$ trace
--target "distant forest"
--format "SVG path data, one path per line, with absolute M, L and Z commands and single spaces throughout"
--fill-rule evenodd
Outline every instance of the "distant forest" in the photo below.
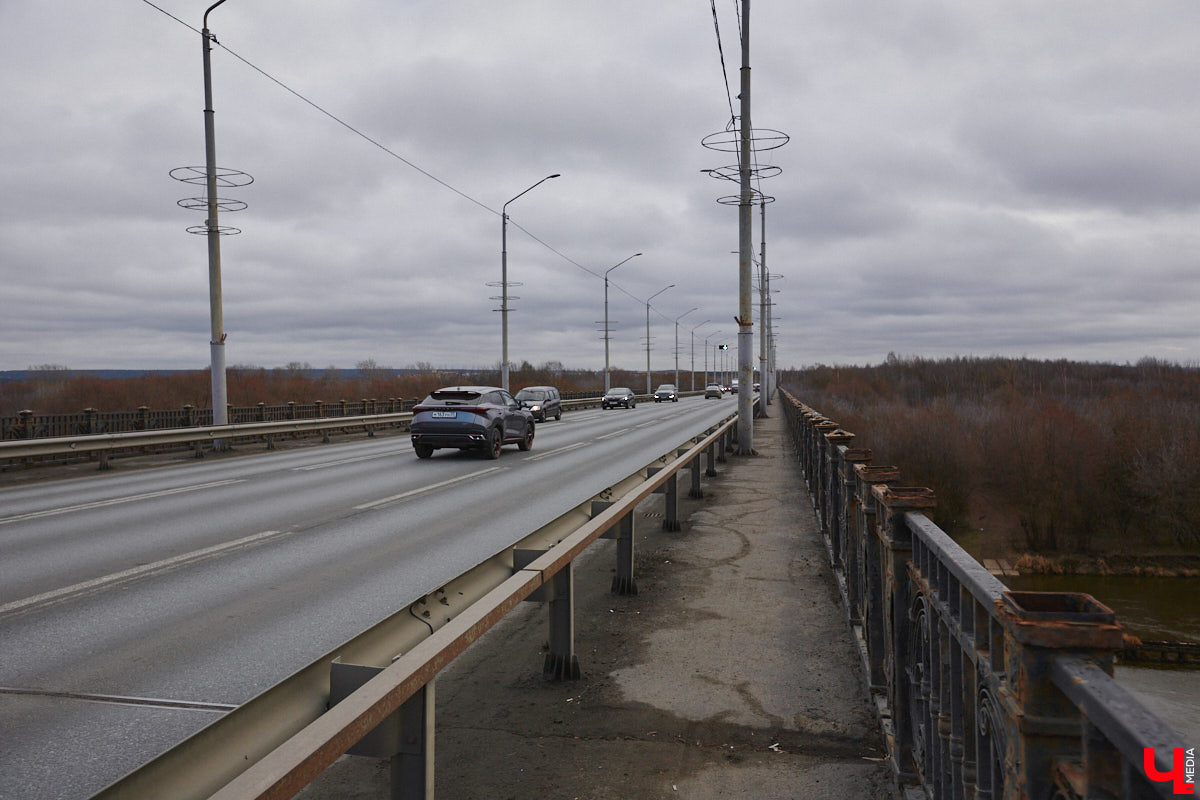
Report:
M 367 399 L 419 399 L 440 386 L 459 384 L 499 385 L 499 367 L 483 371 L 440 370 L 425 362 L 400 370 L 368 360 L 359 361 L 353 370 L 333 368 L 317 369 L 306 363 L 295 363 L 282 367 L 232 366 L 227 369 L 227 399 L 230 405 L 248 407 L 262 403 L 273 405 Z M 206 409 L 212 404 L 209 370 L 148 372 L 109 377 L 91 374 L 56 365 L 40 365 L 25 370 L 19 379 L 0 380 L 0 416 L 10 416 L 25 408 L 41 414 L 77 413 L 90 407 L 103 411 L 135 411 L 140 405 L 155 409 L 178 409 L 188 405 Z M 527 385 L 554 385 L 564 393 L 604 389 L 602 371 L 566 369 L 560 362 L 548 362 L 538 367 L 526 362 L 510 367 L 510 386 L 513 391 Z M 612 386 L 629 386 L 639 393 L 645 389 L 645 372 L 612 369 L 609 374 Z M 674 382 L 674 372 L 654 372 L 653 384 Z
M 1040 553 L 1141 554 L 1200 551 L 1200 369 L 1149 359 L 1128 365 L 994 358 L 922 359 L 890 355 L 882 365 L 866 367 L 819 366 L 785 373 L 779 382 L 797 398 L 856 435 L 854 446 L 871 448 L 874 464 L 899 466 L 903 484 L 932 487 L 939 503 L 934 520 L 949 533 L 1007 537 L 1014 547 Z

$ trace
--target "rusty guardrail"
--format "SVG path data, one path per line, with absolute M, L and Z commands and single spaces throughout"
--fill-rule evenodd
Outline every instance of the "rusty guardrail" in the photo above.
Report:
M 715 466 L 735 444 L 737 415 L 733 414 L 507 549 L 319 659 L 97 794 L 94 800 L 149 798 L 243 800 L 292 797 L 344 753 L 391 759 L 393 796 L 433 797 L 434 677 L 455 657 L 525 599 L 545 601 L 549 617 L 549 647 L 542 672 L 550 679 L 569 679 L 580 675 L 573 637 L 573 560 L 600 537 L 616 539 L 616 567 L 612 592 L 636 595 L 633 512 L 637 505 L 654 493 L 665 494 L 664 530 L 678 530 L 678 475 L 684 468 L 690 472 L 692 496 L 700 496 L 700 474 L 716 475 Z
M 1112 678 L 1114 657 L 1125 638 L 1113 612 L 1086 593 L 1012 592 L 925 516 L 937 501 L 929 488 L 902 487 L 898 468 L 873 465 L 871 450 L 855 446 L 855 436 L 781 389 L 783 407 L 862 660 L 865 682 L 887 742 L 892 771 L 900 786 L 932 798 L 1122 798 L 1171 797 L 1175 750 L 1185 747 L 1181 736 L 1148 710 Z

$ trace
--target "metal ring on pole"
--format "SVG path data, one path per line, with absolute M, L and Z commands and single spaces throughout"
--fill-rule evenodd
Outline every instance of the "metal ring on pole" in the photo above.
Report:
M 740 205 L 742 199 L 740 195 L 729 195 L 718 198 L 716 202 L 726 205 Z M 763 203 L 767 204 L 774 202 L 775 198 L 771 196 L 759 195 L 751 201 L 751 205 L 759 203 Z
M 249 206 L 244 201 L 226 198 L 216 198 L 214 202 L 218 210 L 222 212 L 234 212 L 243 210 Z M 178 200 L 176 204 L 185 209 L 201 211 L 207 211 L 208 205 L 207 199 L 202 197 L 193 197 Z
M 213 177 L 216 186 L 222 188 L 237 188 L 253 183 L 253 177 L 243 171 L 226 168 L 214 168 Z M 207 185 L 209 175 L 206 167 L 198 166 L 187 166 L 172 169 L 169 174 L 174 180 L 193 185 Z M 211 230 L 222 236 L 238 235 L 242 232 L 240 228 L 218 225 L 211 228 L 207 225 L 186 227 L 186 233 L 207 235 Z M 246 209 L 248 204 L 240 200 L 218 197 L 213 201 L 218 212 L 234 212 Z M 207 197 L 189 197 L 177 201 L 177 205 L 188 210 L 208 211 L 209 205 Z
M 740 153 L 741 145 L 741 133 L 736 123 L 739 118 L 735 117 L 726 127 L 726 130 L 707 135 L 701 140 L 701 144 L 708 149 L 724 152 Z M 752 128 L 750 138 L 754 151 L 763 151 L 776 149 L 788 143 L 791 137 L 780 131 L 767 128 Z
M 231 188 L 245 186 L 253 183 L 254 178 L 244 171 L 226 168 L 218 168 L 213 171 L 217 186 L 223 188 Z M 206 185 L 208 176 L 207 168 L 202 166 L 186 166 L 172 169 L 168 174 L 174 179 L 186 183 L 198 185 Z
M 241 233 L 241 229 L 234 227 L 220 225 L 215 229 L 218 235 L 225 236 L 237 235 Z M 187 233 L 199 235 L 207 235 L 210 227 L 202 225 L 195 226 L 191 226 L 185 229 Z
M 740 181 L 740 173 L 738 165 L 729 165 L 718 168 L 701 170 L 714 178 L 736 182 Z M 750 171 L 752 177 L 760 179 L 767 179 L 775 177 L 782 173 L 782 168 L 774 165 L 755 165 Z

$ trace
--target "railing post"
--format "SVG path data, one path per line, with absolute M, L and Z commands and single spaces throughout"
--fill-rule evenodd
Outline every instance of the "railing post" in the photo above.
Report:
M 22 438 L 26 439 L 30 439 L 34 438 L 34 420 L 33 422 L 34 413 L 32 410 L 27 409 L 17 412 L 20 419 L 19 425 L 22 431 Z
M 1114 655 L 1123 645 L 1123 634 L 1113 612 L 1088 594 L 1064 592 L 1006 592 L 996 606 L 1004 630 L 1006 672 L 1009 677 L 1006 707 L 1005 767 L 1014 771 L 1004 776 L 1004 796 L 1050 797 L 1056 794 L 1055 776 L 1064 774 L 1083 761 L 1084 721 L 1077 707 L 1051 681 L 1051 666 L 1056 657 L 1065 652 L 1095 664 L 1112 676 Z M 1099 766 L 1084 763 L 1084 773 L 1099 772 Z M 1088 793 L 1088 797 L 1105 795 Z
M 854 434 L 838 428 L 824 435 L 828 467 L 827 490 L 827 532 L 831 546 L 833 563 L 835 570 L 840 568 L 844 574 L 845 564 L 844 549 L 845 545 L 844 532 L 846 502 L 844 495 L 844 487 L 842 452 L 854 439 Z
M 856 495 L 855 465 L 869 463 L 872 457 L 872 451 L 864 448 L 847 448 L 842 452 L 839 490 L 842 501 L 840 512 L 840 533 L 843 545 L 843 556 L 845 560 L 844 578 L 846 583 L 848 614 L 851 625 L 862 625 L 862 600 L 864 588 L 862 577 L 862 538 L 858 518 L 858 499 Z
M 855 473 L 859 537 L 862 543 L 862 569 L 864 638 L 868 655 L 868 681 L 871 692 L 887 692 L 887 681 L 885 667 L 887 657 L 883 570 L 883 541 L 877 534 L 877 506 L 874 487 L 894 485 L 899 482 L 899 471 L 896 467 L 855 464 Z
M 916 728 L 918 721 L 914 701 L 920 697 L 921 632 L 911 614 L 914 599 L 908 575 L 908 565 L 912 555 L 912 534 L 904 519 L 909 512 L 925 513 L 936 505 L 933 492 L 926 488 L 885 486 L 873 486 L 872 492 L 878 505 L 877 532 L 881 546 L 885 636 L 884 640 L 891 657 L 884 662 L 888 665 L 886 676 L 894 739 L 891 755 L 896 776 L 901 786 L 919 783 L 922 755 L 917 751 Z
M 814 462 L 813 467 L 813 484 L 811 488 L 815 496 L 819 522 L 827 534 L 829 527 L 828 505 L 829 495 L 829 474 L 827 444 L 825 435 L 839 429 L 837 423 L 823 419 L 813 425 L 814 434 L 812 445 Z

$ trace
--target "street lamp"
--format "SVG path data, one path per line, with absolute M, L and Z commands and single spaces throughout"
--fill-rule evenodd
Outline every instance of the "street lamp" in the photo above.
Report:
M 708 365 L 708 350 L 707 348 L 709 339 L 722 333 L 721 329 L 710 333 L 704 340 L 704 351 L 705 361 L 704 365 L 705 377 L 705 384 L 709 384 Z M 715 369 L 715 352 L 714 354 L 714 371 Z
M 215 151 L 214 115 L 212 104 L 211 58 L 210 54 L 212 37 L 207 24 L 208 15 L 226 0 L 219 0 L 205 11 L 202 25 L 203 73 L 205 101 L 204 118 L 205 125 L 207 230 L 210 306 L 210 358 L 213 425 L 224 425 L 228 423 L 225 354 L 224 346 L 226 335 L 223 329 L 220 253 L 218 217 L 217 178 Z M 216 449 L 223 449 L 223 442 L 219 442 Z
M 706 320 L 691 328 L 691 364 L 690 368 L 691 376 L 690 381 L 691 391 L 695 391 L 694 374 L 695 374 L 694 353 L 695 331 L 699 328 L 711 322 L 711 320 Z
M 642 255 L 640 252 L 632 255 L 605 271 L 604 276 L 604 330 L 605 352 L 604 387 L 606 394 L 610 388 L 609 363 L 609 342 L 608 289 L 609 281 L 608 276 L 610 272 L 635 257 Z
M 501 385 L 504 390 L 509 391 L 508 323 L 508 295 L 506 234 L 508 216 L 506 210 L 508 205 L 537 186 L 549 179 L 560 177 L 560 174 L 556 173 L 547 176 L 529 187 L 503 204 L 502 209 L 502 275 L 500 285 L 501 290 L 502 340 Z
M 650 301 L 655 297 L 669 289 L 674 288 L 675 284 L 670 284 L 646 299 L 646 384 L 647 388 L 646 393 L 648 395 L 652 392 L 651 384 L 652 380 L 651 375 L 650 353 L 651 349 L 650 332 Z
M 674 384 L 678 393 L 679 390 L 679 345 L 678 341 L 679 321 L 686 316 L 699 308 L 694 306 L 693 308 L 681 315 L 675 319 L 675 345 L 674 349 L 675 361 L 675 380 Z

